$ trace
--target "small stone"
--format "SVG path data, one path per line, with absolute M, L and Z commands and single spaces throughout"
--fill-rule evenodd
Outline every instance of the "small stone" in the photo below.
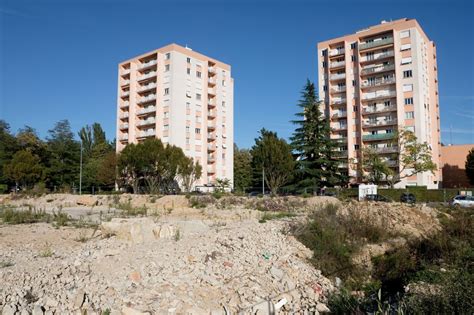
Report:
M 2 311 L 2 315 L 14 315 L 16 311 L 16 307 L 12 305 L 8 305 L 4 306 Z
M 122 315 L 147 315 L 151 313 L 146 312 L 142 312 L 135 309 L 129 308 L 131 307 L 123 307 L 121 313 L 122 311 Z
M 272 266 L 270 270 L 270 272 L 274 278 L 279 279 L 283 278 L 284 274 L 284 272 L 280 269 L 273 266 Z
M 77 309 L 81 308 L 83 304 L 85 296 L 85 292 L 83 290 L 79 290 L 76 295 L 74 299 L 74 308 Z
M 135 272 L 130 273 L 129 278 L 131 281 L 136 282 L 136 283 L 141 281 L 141 274 L 137 271 L 133 271 Z
M 321 313 L 326 313 L 330 312 L 330 310 L 326 305 L 322 303 L 318 303 L 316 306 L 316 310 Z
M 44 313 L 43 308 L 39 305 L 35 305 L 32 312 L 32 315 L 43 315 Z

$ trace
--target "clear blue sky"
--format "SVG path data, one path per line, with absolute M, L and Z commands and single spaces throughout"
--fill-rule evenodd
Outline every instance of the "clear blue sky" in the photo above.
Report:
M 14 131 L 25 125 L 34 126 L 43 138 L 56 121 L 67 118 L 75 131 L 86 124 L 97 122 L 102 124 L 109 138 L 115 137 L 117 63 L 126 59 L 173 42 L 189 46 L 195 50 L 230 64 L 235 82 L 235 141 L 241 147 L 250 147 L 261 127 L 276 131 L 285 138 L 291 135 L 294 128 L 290 121 L 297 110 L 296 104 L 306 79 L 316 80 L 316 44 L 320 41 L 351 33 L 364 27 L 377 24 L 383 19 L 416 18 L 430 38 L 436 42 L 438 50 L 442 141 L 449 144 L 451 128 L 453 143 L 474 143 L 474 1 L 401 1 L 279 1 L 251 0 L 233 1 L 145 1 L 96 0 L 79 1 L 57 0 L 0 0 L 0 118 L 9 122 Z

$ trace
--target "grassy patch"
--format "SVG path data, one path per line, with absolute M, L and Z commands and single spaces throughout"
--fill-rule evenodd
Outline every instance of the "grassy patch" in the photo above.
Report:
M 52 257 L 54 253 L 49 243 L 46 243 L 42 250 L 39 252 L 39 256 L 44 258 L 51 257 Z
M 50 214 L 47 213 L 43 210 L 15 210 L 11 208 L 6 208 L 1 211 L 0 215 L 3 222 L 9 224 L 27 224 L 41 222 L 51 222 L 52 218 Z
M 265 212 L 258 222 L 263 223 L 264 223 L 270 220 L 279 219 L 296 216 L 296 214 L 295 213 L 287 212 Z

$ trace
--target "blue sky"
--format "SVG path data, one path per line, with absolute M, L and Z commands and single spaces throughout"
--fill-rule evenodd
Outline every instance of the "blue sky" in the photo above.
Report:
M 306 1 L 302 0 L 286 1 L 254 0 L 230 1 L 197 1 L 45 0 L 0 0 L 0 119 L 5 119 L 15 131 L 25 125 L 34 126 L 43 138 L 56 121 L 68 118 L 75 132 L 88 123 L 98 122 L 102 124 L 109 138 L 115 137 L 117 63 L 126 59 L 173 42 L 190 47 L 202 53 L 231 64 L 235 85 L 235 142 L 241 147 L 250 147 L 262 126 L 288 138 L 295 128 L 289 121 L 293 119 L 301 89 L 307 79 L 316 80 L 316 44 L 320 41 L 347 34 L 368 26 L 378 24 L 382 19 L 416 18 L 429 37 L 437 43 L 442 136 L 443 143 L 463 143 L 474 143 L 474 2 L 454 0 L 444 1 Z

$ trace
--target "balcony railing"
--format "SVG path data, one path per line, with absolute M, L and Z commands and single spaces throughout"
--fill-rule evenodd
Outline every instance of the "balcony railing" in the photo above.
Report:
M 208 134 L 207 139 L 210 141 L 214 141 L 216 139 L 215 135 L 211 134 Z
M 215 95 L 216 93 L 215 89 L 211 88 L 208 88 L 208 94 L 210 94 Z
M 145 80 L 149 78 L 156 77 L 156 73 L 157 72 L 154 71 L 150 72 L 139 77 L 138 80 L 139 81 Z
M 333 99 L 331 103 L 333 105 L 339 105 L 346 104 L 347 100 L 345 99 Z
M 127 112 L 125 113 L 121 115 L 120 114 L 120 119 L 124 119 L 129 117 L 129 113 Z
M 142 63 L 139 68 L 139 69 L 143 69 L 157 64 L 157 61 L 155 60 L 151 60 L 145 63 Z
M 345 111 L 341 112 L 337 112 L 332 115 L 332 118 L 342 118 L 347 117 L 347 112 Z
M 363 68 L 361 72 L 362 75 L 364 75 L 382 72 L 386 71 L 390 71 L 395 69 L 395 65 L 393 64 L 388 64 L 390 65 L 374 66 L 376 67 Z
M 398 147 L 396 146 L 393 146 L 389 147 L 381 147 L 375 148 L 375 152 L 381 154 L 390 153 L 394 153 L 398 152 Z
M 340 124 L 338 125 L 334 125 L 331 127 L 335 130 L 346 130 L 347 128 L 347 124 Z
M 128 129 L 129 125 L 130 124 L 126 123 L 124 124 L 120 124 L 120 129 Z
M 128 135 L 125 135 L 119 138 L 121 142 L 122 141 L 127 141 L 128 139 Z
M 378 40 L 371 42 L 359 44 L 359 50 L 361 51 L 363 50 L 381 46 L 391 44 L 393 43 L 393 37 L 389 37 L 384 39 Z
M 157 87 L 157 85 L 155 83 L 151 83 L 140 87 L 138 90 L 140 92 L 146 91 Z
M 126 102 L 122 102 L 120 106 L 120 107 L 125 108 L 123 107 L 128 107 L 130 103 L 128 102 L 130 101 L 124 101 Z
M 390 57 L 394 56 L 394 52 L 393 50 L 391 51 L 384 52 L 382 53 L 376 54 L 369 56 L 365 56 L 361 58 L 361 62 L 368 62 L 375 61 Z
M 385 161 L 386 164 L 391 167 L 397 167 L 398 165 L 398 161 L 394 160 L 389 160 Z
M 154 106 L 150 106 L 143 108 L 138 111 L 138 115 L 140 115 L 154 112 L 156 111 L 156 107 Z
M 331 62 L 330 65 L 331 68 L 335 68 L 345 66 L 345 61 L 338 61 L 336 62 Z
M 370 100 L 382 98 L 389 98 L 396 97 L 396 93 L 395 91 L 389 92 L 381 91 L 383 92 L 372 94 L 368 94 L 364 95 L 362 99 L 365 100 Z
M 142 120 L 137 123 L 137 126 L 142 126 L 151 125 L 156 123 L 156 120 L 154 119 L 148 119 L 146 120 Z
M 216 128 L 216 124 L 214 122 L 210 122 L 207 126 L 208 129 L 214 130 Z
M 329 52 L 329 56 L 334 56 L 338 55 L 343 54 L 345 53 L 345 49 L 333 49 Z
M 210 118 L 215 118 L 216 116 L 216 112 L 212 110 L 208 111 L 207 117 L 208 116 Z
M 130 84 L 130 80 L 123 80 L 122 82 L 122 86 L 125 86 Z
M 344 79 L 346 77 L 345 73 L 340 73 L 342 74 L 334 74 L 330 75 L 330 80 L 337 80 Z
M 208 70 L 209 73 L 216 73 L 216 71 L 214 67 L 209 67 Z
M 363 140 L 365 141 L 369 141 L 386 140 L 392 139 L 396 136 L 392 133 L 386 133 L 382 134 L 375 134 L 363 135 Z
M 138 103 L 143 103 L 156 100 L 156 94 L 150 94 L 150 95 L 143 97 L 139 99 Z
M 216 80 L 212 78 L 208 78 L 208 83 L 211 84 L 216 84 Z
M 121 93 L 121 97 L 126 97 L 130 95 L 130 92 L 128 91 L 123 92 Z
M 216 106 L 214 101 L 208 100 L 208 106 L 213 107 L 215 107 Z
M 215 172 L 215 171 L 214 167 L 210 166 L 211 167 L 207 167 L 207 173 L 209 173 L 214 174 Z
M 216 146 L 213 144 L 208 144 L 208 151 L 215 151 L 216 150 Z
M 144 138 L 142 137 L 148 137 L 155 136 L 156 134 L 156 133 L 155 129 L 148 129 L 150 130 L 140 132 L 138 135 L 138 137 Z
M 397 124 L 397 119 L 394 119 L 390 120 L 386 120 L 368 121 L 364 121 L 363 123 L 364 127 L 372 127 L 385 126 Z
M 334 137 L 336 138 L 332 138 L 330 139 L 337 143 L 347 143 L 348 139 L 347 141 L 347 137 Z
M 207 159 L 208 163 L 214 163 L 215 161 L 215 157 L 211 155 L 208 155 Z
M 346 91 L 346 87 L 344 86 L 342 87 L 335 87 L 330 89 L 331 92 L 335 93 L 339 93 L 344 92 Z
M 126 75 L 130 73 L 130 69 L 122 69 L 121 71 L 121 75 Z
M 393 111 L 397 110 L 397 107 L 395 106 L 385 106 L 381 107 L 367 107 L 363 109 L 363 113 L 366 114 L 380 113 Z
M 348 155 L 348 151 L 346 150 L 339 150 L 335 151 L 336 158 L 337 157 L 347 157 Z
M 373 80 L 366 80 L 362 82 L 361 87 L 373 87 L 380 86 L 382 85 L 395 83 L 395 78 L 394 76 L 392 77 Z

